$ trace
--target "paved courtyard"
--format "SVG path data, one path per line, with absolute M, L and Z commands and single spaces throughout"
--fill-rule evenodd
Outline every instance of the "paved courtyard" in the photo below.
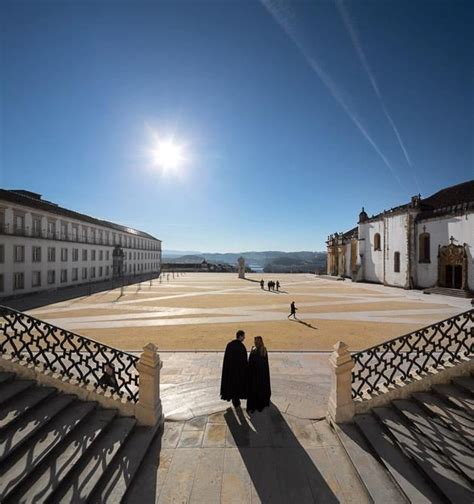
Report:
M 310 274 L 248 275 L 247 280 L 239 280 L 236 274 L 188 273 L 174 278 L 171 274 L 161 281 L 145 282 L 48 305 L 30 311 L 31 314 L 59 326 L 123 349 L 138 350 L 149 342 L 153 342 L 162 350 L 207 350 L 222 351 L 229 339 L 233 338 L 237 329 L 243 328 L 247 334 L 246 345 L 251 347 L 254 335 L 262 335 L 269 350 L 300 351 L 329 351 L 338 340 L 343 340 L 354 350 L 365 348 L 450 316 L 470 308 L 470 300 L 434 295 L 429 296 L 419 292 L 368 284 L 362 284 L 319 277 Z M 258 282 L 262 277 L 265 282 L 278 279 L 281 284 L 281 292 L 262 290 Z M 288 320 L 289 304 L 294 300 L 298 309 L 298 321 Z

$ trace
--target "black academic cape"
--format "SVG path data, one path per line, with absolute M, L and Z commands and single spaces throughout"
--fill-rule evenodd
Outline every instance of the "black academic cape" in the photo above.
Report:
M 243 343 L 236 339 L 227 344 L 224 356 L 220 391 L 221 399 L 228 401 L 232 399 L 245 399 L 247 396 L 247 378 L 248 372 L 247 351 Z
M 253 347 L 249 357 L 249 376 L 248 380 L 249 386 L 247 404 L 247 409 L 252 411 L 255 410 L 261 411 L 266 407 L 270 405 L 271 390 L 268 357 L 268 353 L 264 356 L 261 355 L 259 350 Z

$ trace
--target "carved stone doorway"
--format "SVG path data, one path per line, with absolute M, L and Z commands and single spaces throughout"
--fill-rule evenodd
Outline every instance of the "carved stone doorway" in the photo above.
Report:
M 454 245 L 452 237 L 451 239 L 451 243 L 445 246 L 439 247 L 438 256 L 438 286 L 450 288 L 467 290 L 468 286 L 467 280 L 468 278 L 468 259 L 465 247 L 465 245 Z

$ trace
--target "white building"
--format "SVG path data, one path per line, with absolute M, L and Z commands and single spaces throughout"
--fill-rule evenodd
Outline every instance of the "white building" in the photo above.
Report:
M 363 207 L 359 217 L 358 226 L 345 233 L 336 233 L 328 237 L 327 245 L 328 257 L 327 268 L 328 274 L 348 277 L 356 281 L 365 281 L 406 288 L 446 288 L 455 289 L 467 295 L 474 290 L 474 180 L 441 190 L 424 200 L 420 195 L 412 197 L 411 202 L 373 216 L 369 218 Z
M 138 275 L 150 277 L 159 275 L 161 262 L 161 241 L 144 232 L 95 218 L 63 208 L 54 203 L 42 199 L 41 195 L 23 190 L 0 190 L 0 298 L 29 293 L 121 278 L 130 278 Z

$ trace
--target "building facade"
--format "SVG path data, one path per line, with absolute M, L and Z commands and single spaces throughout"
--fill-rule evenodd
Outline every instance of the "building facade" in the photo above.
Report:
M 115 279 L 159 275 L 161 264 L 161 241 L 144 232 L 95 218 L 63 208 L 54 203 L 42 199 L 41 195 L 23 190 L 0 190 L 0 298 Z
M 365 281 L 406 288 L 424 288 L 439 287 L 463 290 L 467 292 L 474 292 L 474 180 L 444 189 L 423 200 L 420 195 L 412 197 L 411 202 L 373 216 L 369 217 L 363 207 L 359 217 L 358 226 L 347 232 L 330 235 L 327 240 L 328 274 L 347 277 L 355 281 Z

